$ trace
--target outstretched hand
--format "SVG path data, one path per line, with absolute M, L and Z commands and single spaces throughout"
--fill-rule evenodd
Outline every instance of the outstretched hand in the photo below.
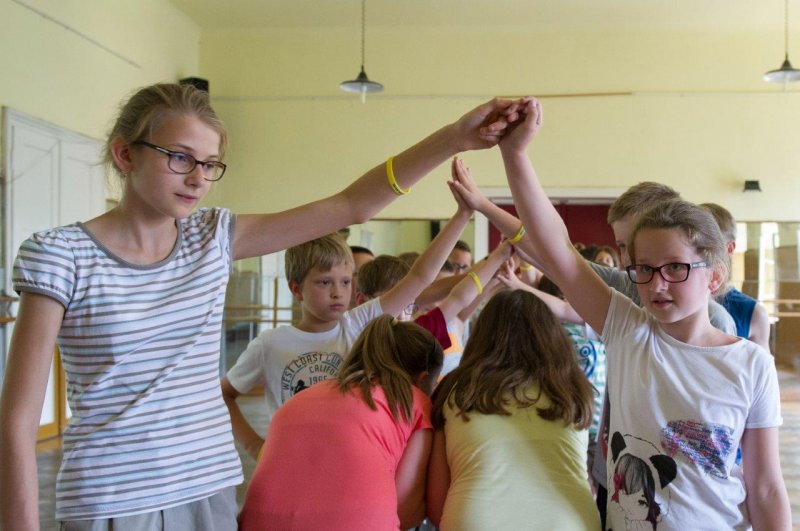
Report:
M 496 275 L 497 279 L 508 288 L 513 290 L 516 289 L 524 289 L 525 284 L 515 273 L 515 265 L 513 261 L 509 260 L 508 259 L 498 271 Z
M 517 114 L 517 119 L 509 123 L 502 138 L 498 140 L 501 150 L 509 152 L 515 152 L 524 151 L 535 137 L 542 124 L 542 110 L 540 102 L 536 99 L 532 97 L 526 97 L 519 100 L 519 108 L 515 110 Z
M 447 181 L 448 186 L 458 206 L 458 210 L 467 213 L 471 216 L 475 209 L 472 205 L 468 203 L 465 199 L 453 186 L 453 181 Z M 457 157 L 454 157 L 451 165 L 451 174 L 455 181 L 459 166 L 463 167 L 463 160 Z
M 522 106 L 523 100 L 514 100 L 499 98 L 495 98 L 470 111 L 453 124 L 457 137 L 457 150 L 462 151 L 489 148 L 499 143 L 509 126 L 520 120 L 521 116 L 519 111 Z
M 469 168 L 464 165 L 463 159 L 455 156 L 451 169 L 452 181 L 447 182 L 454 196 L 460 197 L 460 200 L 472 210 L 476 210 L 481 211 L 482 204 L 486 199 L 473 180 Z

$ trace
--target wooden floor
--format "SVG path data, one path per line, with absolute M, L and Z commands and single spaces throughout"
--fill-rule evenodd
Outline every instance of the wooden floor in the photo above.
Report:
M 800 530 L 800 372 L 779 371 L 783 415 L 784 423 L 780 431 L 780 448 L 782 469 L 792 505 L 794 529 Z M 53 517 L 55 508 L 54 495 L 55 478 L 61 457 L 60 443 L 56 440 L 42 444 L 37 452 L 37 457 L 39 470 L 41 531 L 57 530 L 57 526 Z M 265 424 L 265 419 L 259 414 L 261 399 L 256 397 L 240 397 L 241 410 L 259 431 Z M 246 480 L 251 476 L 255 462 L 249 457 L 241 454 Z M 246 484 L 239 487 L 237 494 L 241 505 Z

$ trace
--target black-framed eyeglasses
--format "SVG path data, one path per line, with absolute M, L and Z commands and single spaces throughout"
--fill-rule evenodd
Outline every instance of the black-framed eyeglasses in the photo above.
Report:
M 219 161 L 201 161 L 186 153 L 170 150 L 142 140 L 138 140 L 132 143 L 145 146 L 164 154 L 168 156 L 168 168 L 174 172 L 180 174 L 188 174 L 192 172 L 198 164 L 200 165 L 203 173 L 203 178 L 208 181 L 219 181 L 223 176 L 227 168 L 226 164 Z
M 626 267 L 627 274 L 632 282 L 636 284 L 648 284 L 652 279 L 657 271 L 665 282 L 674 283 L 679 283 L 687 280 L 692 269 L 708 267 L 708 263 L 704 261 L 692 263 L 670 263 L 657 267 L 644 264 L 634 264 Z

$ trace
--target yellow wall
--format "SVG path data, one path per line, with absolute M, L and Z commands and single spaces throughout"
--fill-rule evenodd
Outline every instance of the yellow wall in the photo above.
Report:
M 793 149 L 800 134 L 800 95 L 760 81 L 762 72 L 780 65 L 782 41 L 771 34 L 636 33 L 592 34 L 536 33 L 485 28 L 477 32 L 422 28 L 387 29 L 379 27 L 368 30 L 367 73 L 386 85 L 386 93 L 368 98 L 366 105 L 338 90 L 338 82 L 356 76 L 359 62 L 358 35 L 342 29 L 203 32 L 201 44 L 201 72 L 211 80 L 213 101 L 231 129 L 230 172 L 209 200 L 247 212 L 286 208 L 336 191 L 367 169 L 493 94 L 626 93 L 591 97 L 545 97 L 545 125 L 532 150 L 542 180 L 546 187 L 606 187 L 622 189 L 645 179 L 670 183 L 692 201 L 716 201 L 728 207 L 739 220 L 795 220 L 799 185 L 794 173 L 800 166 L 800 150 Z M 443 183 L 449 172 L 444 165 L 410 194 L 394 203 L 379 216 L 390 218 L 445 218 L 451 213 L 453 201 Z M 465 155 L 480 186 L 501 186 L 505 182 L 498 152 Z M 763 193 L 742 194 L 745 179 L 760 179 Z
M 7 106 L 68 129 L 103 140 L 120 102 L 137 87 L 160 81 L 172 81 L 198 74 L 200 28 L 169 2 L 157 0 L 32 0 L 0 1 L 0 105 Z
M 619 189 L 649 178 L 676 186 L 689 200 L 718 202 L 728 206 L 739 220 L 795 220 L 800 151 L 794 148 L 800 132 L 800 97 L 794 87 L 787 93 L 760 80 L 761 73 L 780 64 L 783 40 L 773 34 L 751 33 L 600 33 L 536 32 L 487 27 L 478 29 L 368 27 L 367 72 L 388 87 L 384 94 L 370 97 L 366 105 L 338 90 L 338 82 L 356 76 L 359 64 L 359 36 L 353 28 L 332 28 L 203 32 L 167 0 L 10 0 L 0 3 L 0 103 L 89 136 L 102 139 L 119 101 L 139 85 L 197 75 L 210 79 L 213 102 L 231 129 L 230 171 L 206 201 L 244 212 L 282 209 L 334 192 L 368 169 L 492 95 L 601 93 L 626 95 L 544 98 L 546 122 L 533 151 L 542 180 L 547 187 L 604 187 Z M 445 165 L 382 213 L 382 218 L 447 218 L 454 205 L 444 184 L 449 172 Z M 502 186 L 505 182 L 497 150 L 465 156 L 481 186 Z M 760 179 L 764 193 L 747 195 L 740 192 L 744 179 Z M 23 6 L 21 1 L 85 35 L 81 37 Z

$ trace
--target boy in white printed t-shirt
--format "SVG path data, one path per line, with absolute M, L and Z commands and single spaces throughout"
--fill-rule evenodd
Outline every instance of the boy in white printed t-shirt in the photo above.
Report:
M 373 300 L 349 310 L 354 263 L 351 250 L 339 235 L 326 236 L 288 249 L 286 253 L 286 273 L 290 289 L 301 307 L 302 317 L 297 324 L 263 331 L 248 347 L 221 381 L 223 397 L 229 410 L 235 438 L 252 457 L 257 457 L 264 440 L 248 423 L 235 403 L 237 397 L 257 386 L 263 386 L 268 422 L 282 404 L 296 393 L 321 381 L 334 378 L 343 359 L 359 334 L 371 320 L 383 314 L 400 315 L 434 279 L 472 214 L 471 210 L 460 204 L 456 213 L 414 264 L 408 274 L 390 290 Z

